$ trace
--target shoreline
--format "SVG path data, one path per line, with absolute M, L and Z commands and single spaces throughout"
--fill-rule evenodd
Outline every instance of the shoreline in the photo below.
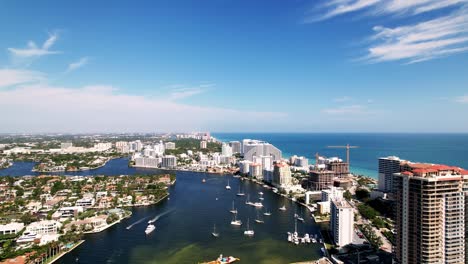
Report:
M 80 240 L 80 241 L 76 243 L 69 249 L 61 253 L 52 260 L 49 262 L 47 263 L 51 264 L 57 261 L 62 257 L 68 253 L 72 252 L 73 250 L 85 242 L 85 240 Z

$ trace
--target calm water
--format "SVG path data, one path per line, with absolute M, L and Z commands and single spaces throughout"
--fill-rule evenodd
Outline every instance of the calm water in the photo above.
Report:
M 58 263 L 193 263 L 215 259 L 221 253 L 238 257 L 245 263 L 287 263 L 296 261 L 316 259 L 320 256 L 320 245 L 316 244 L 294 246 L 286 242 L 286 232 L 294 229 L 293 215 L 297 205 L 253 183 L 240 181 L 230 176 L 219 176 L 200 173 L 180 172 L 177 175 L 177 183 L 170 189 L 170 199 L 151 207 L 133 209 L 133 216 L 101 233 L 86 236 L 86 242 L 62 258 Z M 272 216 L 262 216 L 266 224 L 261 225 L 254 222 L 256 211 L 254 207 L 245 205 L 245 198 L 236 196 L 240 184 L 245 194 L 250 194 L 250 200 L 257 201 L 259 190 L 264 192 L 264 205 L 272 212 Z M 318 234 L 318 228 L 304 211 L 305 223 L 298 223 L 298 232 L 303 233 Z M 229 211 L 234 200 L 239 212 L 239 217 L 244 223 L 242 227 L 234 227 L 229 224 L 233 216 Z M 147 237 L 144 233 L 148 219 L 163 214 L 156 223 L 156 230 Z M 255 237 L 249 238 L 242 235 L 246 227 L 247 218 L 250 218 L 250 225 L 255 231 Z M 211 235 L 214 223 L 221 236 L 215 239 Z M 142 219 L 144 220 L 127 231 L 126 227 Z M 284 204 L 288 210 L 284 213 L 277 209 Z M 229 178 L 232 191 L 224 189 Z M 206 183 L 202 183 L 203 178 L 207 179 Z
M 312 161 L 316 152 L 326 156 L 339 156 L 346 160 L 346 151 L 343 149 L 331 149 L 326 147 L 332 145 L 344 145 L 349 144 L 361 147 L 350 151 L 351 170 L 356 173 L 368 175 L 373 177 L 377 177 L 378 158 L 383 156 L 396 155 L 403 159 L 424 162 L 439 163 L 468 168 L 468 134 L 386 134 L 364 133 L 339 133 L 333 134 L 329 133 L 325 134 L 317 133 L 216 133 L 212 134 L 221 141 L 240 140 L 246 138 L 259 139 L 267 141 L 275 145 L 283 152 L 283 156 L 288 157 L 294 155 L 306 156 Z

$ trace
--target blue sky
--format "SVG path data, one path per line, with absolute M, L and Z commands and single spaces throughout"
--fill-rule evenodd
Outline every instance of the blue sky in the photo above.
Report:
M 179 1 L 39 1 L 5 0 L 0 3 L 0 113 L 0 132 L 78 132 L 185 131 L 206 130 L 219 131 L 366 132 L 468 132 L 468 0 L 417 0 L 413 1 L 345 0 L 243 1 L 233 0 Z

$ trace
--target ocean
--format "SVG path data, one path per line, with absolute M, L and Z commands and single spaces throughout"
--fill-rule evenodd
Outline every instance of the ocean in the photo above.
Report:
M 338 156 L 344 160 L 346 159 L 346 150 L 327 148 L 327 146 L 348 144 L 360 147 L 355 149 L 350 149 L 350 158 L 351 172 L 377 178 L 378 158 L 388 156 L 397 156 L 403 159 L 420 162 L 437 163 L 468 168 L 468 134 L 435 134 L 371 133 L 212 133 L 213 136 L 222 141 L 241 140 L 246 138 L 264 140 L 278 147 L 283 153 L 283 157 L 288 157 L 294 155 L 309 157 L 309 165 L 314 161 L 315 152 L 330 157 Z

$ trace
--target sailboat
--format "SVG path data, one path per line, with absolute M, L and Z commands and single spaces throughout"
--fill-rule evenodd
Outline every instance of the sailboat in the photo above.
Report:
M 234 206 L 234 200 L 232 204 L 232 209 L 229 211 L 232 212 L 230 213 L 237 214 L 238 210 L 237 212 L 237 208 L 236 210 Z
M 260 218 L 259 211 L 257 211 L 257 218 L 255 220 L 256 223 L 263 224 L 264 222 L 264 220 Z
M 234 219 L 231 221 L 231 225 L 237 226 L 241 226 L 242 224 L 243 223 L 239 220 L 237 220 L 237 213 L 234 214 Z
M 214 223 L 213 232 L 211 233 L 213 237 L 219 237 L 219 234 L 220 233 L 216 232 L 216 226 Z
M 237 194 L 237 196 L 244 196 L 245 194 L 246 193 L 241 192 L 241 188 L 239 184 L 239 190 Z
M 249 236 L 254 236 L 254 232 L 253 228 L 252 231 L 249 227 L 249 218 L 247 224 L 247 228 L 244 232 L 244 235 Z
M 245 203 L 248 205 L 253 205 L 252 201 L 251 203 L 250 200 L 250 195 L 247 195 L 247 199 Z
M 265 216 L 270 216 L 271 214 L 271 212 L 267 210 L 263 213 Z
M 293 234 L 292 235 L 292 242 L 297 245 L 299 244 L 299 239 L 297 229 L 297 221 L 295 218 L 295 230 Z
M 302 216 L 302 210 L 300 210 L 301 212 L 301 214 L 298 214 L 296 215 L 297 217 L 296 216 L 297 220 L 298 220 L 302 222 L 304 222 L 305 221 L 303 217 Z
M 229 184 L 229 180 L 228 178 L 228 183 L 226 187 L 224 187 L 228 190 L 232 189 L 231 188 Z

